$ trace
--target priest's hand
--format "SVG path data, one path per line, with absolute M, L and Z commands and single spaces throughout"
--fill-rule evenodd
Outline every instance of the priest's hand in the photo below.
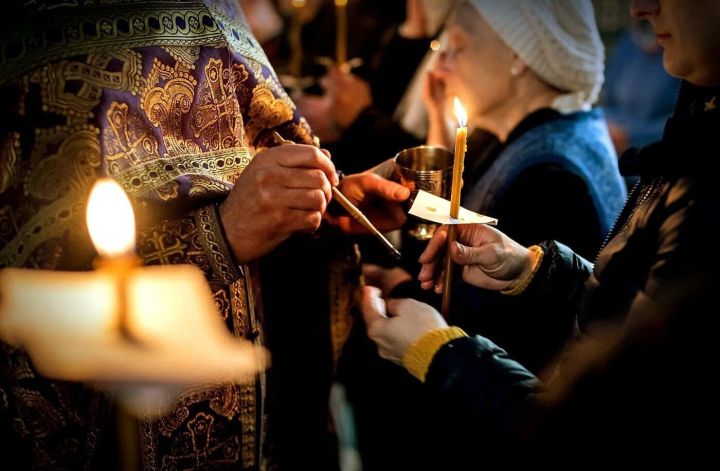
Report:
M 220 207 L 220 214 L 229 244 L 238 262 L 243 263 L 259 258 L 269 252 L 293 233 L 302 232 L 313 232 L 319 228 L 326 208 L 332 197 L 332 186 L 337 185 L 338 181 L 334 166 L 326 154 L 313 146 L 303 145 L 286 145 L 267 149 L 258 153 L 237 180 L 234 187 Z

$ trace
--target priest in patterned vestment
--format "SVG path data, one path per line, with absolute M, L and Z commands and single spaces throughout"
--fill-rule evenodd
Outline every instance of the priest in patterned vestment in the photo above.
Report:
M 193 264 L 204 272 L 221 315 L 232 334 L 270 348 L 273 368 L 248 383 L 191 388 L 182 394 L 175 409 L 158 420 L 141 420 L 141 452 L 144 469 L 283 469 L 310 466 L 317 470 L 337 467 L 327 401 L 335 361 L 349 328 L 353 294 L 358 278 L 356 249 L 333 226 L 321 221 L 337 178 L 331 162 L 312 145 L 311 131 L 277 80 L 276 75 L 233 0 L 180 0 L 159 2 L 133 0 L 11 1 L 5 8 L 6 25 L 0 39 L 0 140 L 0 266 L 89 271 L 96 255 L 84 225 L 85 202 L 93 182 L 106 175 L 120 183 L 133 200 L 139 222 L 137 251 L 144 264 Z M 0 366 L 0 437 L 5 462 L 12 458 L 23 469 L 108 469 L 116 458 L 112 400 L 84 385 L 46 379 L 38 374 L 25 353 L 2 343 Z M 275 147 L 273 131 L 302 145 Z M 383 179 L 380 186 L 400 200 L 408 195 Z M 359 187 L 376 176 L 370 173 L 354 180 Z

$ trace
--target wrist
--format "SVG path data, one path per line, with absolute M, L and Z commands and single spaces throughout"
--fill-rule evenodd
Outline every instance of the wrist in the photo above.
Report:
M 540 246 L 534 245 L 528 248 L 527 257 L 522 272 L 507 288 L 500 291 L 501 294 L 513 296 L 522 293 L 532 281 L 541 264 L 544 254 L 543 250 Z
M 227 207 L 226 209 L 225 199 L 221 202 L 215 203 L 215 211 L 220 238 L 224 242 L 230 261 L 238 270 L 241 276 L 244 274 L 243 266 L 244 262 L 241 260 L 241 256 L 236 249 L 234 244 L 226 230 L 226 223 L 225 225 Z
M 432 330 L 424 334 L 412 343 L 405 353 L 402 358 L 402 364 L 410 373 L 421 381 L 424 382 L 431 363 L 435 355 L 444 344 L 458 338 L 467 337 L 467 334 L 461 329 L 457 327 L 446 327 Z

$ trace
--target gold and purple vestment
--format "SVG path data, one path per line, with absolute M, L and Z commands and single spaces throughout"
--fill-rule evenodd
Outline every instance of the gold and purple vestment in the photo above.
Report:
M 3 115 L 0 139 L 0 267 L 76 270 L 90 270 L 95 254 L 84 223 L 84 206 L 91 186 L 98 177 L 107 175 L 117 180 L 132 197 L 139 222 L 137 252 L 145 264 L 191 263 L 205 272 L 220 313 L 233 334 L 263 345 L 266 320 L 260 314 L 259 264 L 236 266 L 224 239 L 216 208 L 260 148 L 272 145 L 272 130 L 298 142 L 311 143 L 311 131 L 278 81 L 262 49 L 247 28 L 235 1 L 40 0 L 20 2 L 9 8 L 8 27 L 0 38 L 0 96 Z M 27 466 L 42 469 L 105 468 L 114 448 L 109 400 L 81 385 L 46 380 L 38 375 L 23 352 L 2 344 L 0 380 L 0 413 L 3 446 Z M 249 384 L 200 387 L 185 391 L 173 413 L 143 424 L 141 447 L 145 469 L 256 469 L 272 466 L 273 443 L 266 443 L 268 378 L 265 373 Z M 327 304 L 325 338 L 335 359 L 349 322 L 347 316 L 353 284 L 345 274 L 354 264 L 351 256 L 326 259 L 326 276 L 316 290 L 319 304 Z M 264 268 L 272 274 L 284 261 L 276 258 Z

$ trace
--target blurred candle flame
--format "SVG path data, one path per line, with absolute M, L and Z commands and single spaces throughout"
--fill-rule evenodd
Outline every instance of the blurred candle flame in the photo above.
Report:
M 86 215 L 87 226 L 96 249 L 101 256 L 109 258 L 123 256 L 130 254 L 135 250 L 135 221 L 132 207 L 127 195 L 117 182 L 108 178 L 98 179 L 92 190 L 88 203 Z

